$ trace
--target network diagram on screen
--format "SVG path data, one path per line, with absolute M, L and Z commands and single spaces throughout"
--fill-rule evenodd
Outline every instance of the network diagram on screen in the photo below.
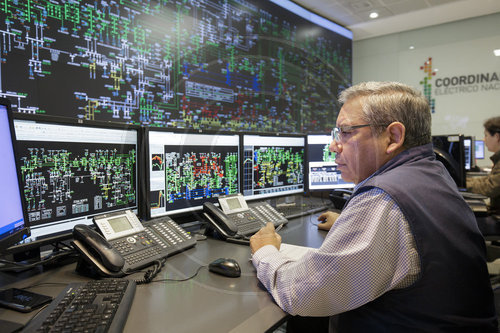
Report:
M 332 127 L 339 108 L 333 96 L 351 83 L 352 32 L 330 22 L 318 25 L 275 4 L 290 1 L 215 1 L 209 0 L 165 1 L 74 1 L 56 0 L 24 1 L 3 1 L 0 7 L 1 85 L 0 96 L 13 99 L 13 111 L 94 120 L 110 121 L 161 127 L 300 132 L 317 131 Z M 313 22 L 327 21 L 317 16 Z
M 243 138 L 243 195 L 249 198 L 255 198 L 303 192 L 304 190 L 305 154 L 304 137 L 281 137 L 245 135 Z
M 239 135 L 200 134 L 188 133 L 179 133 L 156 131 L 149 131 L 149 152 L 150 164 L 149 189 L 150 211 L 152 216 L 184 212 L 199 208 L 206 201 L 216 202 L 218 196 L 239 193 Z
M 124 208 L 133 208 L 137 206 L 137 171 L 136 167 L 137 151 L 137 132 L 104 128 L 97 128 L 17 120 L 15 123 L 24 198 L 29 221 L 32 228 L 39 226 L 75 219 Z

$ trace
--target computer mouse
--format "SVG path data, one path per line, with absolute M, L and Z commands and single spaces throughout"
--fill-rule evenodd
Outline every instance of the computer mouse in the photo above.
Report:
M 239 263 L 235 259 L 227 258 L 219 258 L 209 263 L 209 271 L 228 277 L 238 277 L 241 275 L 241 271 Z

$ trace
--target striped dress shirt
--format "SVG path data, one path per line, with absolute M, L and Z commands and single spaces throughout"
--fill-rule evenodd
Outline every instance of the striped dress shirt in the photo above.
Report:
M 293 260 L 270 245 L 264 246 L 254 253 L 252 261 L 257 271 L 257 277 L 272 295 L 277 304 L 285 311 L 293 315 L 310 316 L 330 316 L 357 308 L 375 299 L 390 290 L 408 287 L 416 281 L 420 272 L 420 263 L 413 236 L 410 230 L 409 223 L 396 203 L 387 193 L 378 188 L 373 188 L 352 198 L 330 230 L 323 243 L 319 249 L 312 249 L 298 260 Z

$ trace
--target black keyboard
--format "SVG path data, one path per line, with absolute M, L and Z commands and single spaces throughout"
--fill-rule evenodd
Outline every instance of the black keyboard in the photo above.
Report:
M 122 332 L 135 294 L 136 282 L 125 279 L 105 279 L 79 283 L 70 283 L 51 303 L 24 328 L 23 332 Z

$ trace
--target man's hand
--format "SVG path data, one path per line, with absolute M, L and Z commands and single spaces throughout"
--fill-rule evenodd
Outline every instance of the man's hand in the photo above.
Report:
M 333 225 L 336 220 L 340 214 L 331 211 L 327 211 L 319 216 L 318 219 L 321 223 L 318 224 L 318 229 L 324 230 L 328 231 Z
M 275 246 L 279 251 L 281 243 L 281 237 L 275 230 L 273 223 L 269 222 L 256 233 L 250 238 L 250 246 L 252 254 L 262 247 L 266 245 L 271 245 Z

